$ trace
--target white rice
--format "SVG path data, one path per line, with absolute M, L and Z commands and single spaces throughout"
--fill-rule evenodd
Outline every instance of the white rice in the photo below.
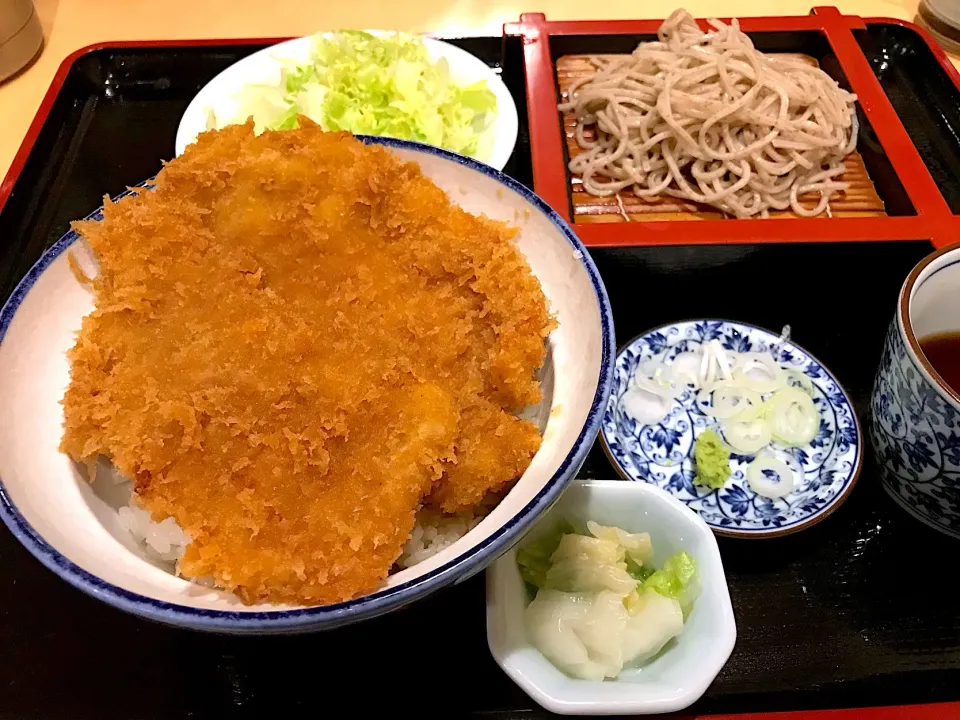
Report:
M 158 523 L 153 521 L 149 512 L 133 504 L 133 493 L 130 505 L 119 508 L 118 513 L 121 526 L 129 532 L 141 547 L 153 558 L 174 565 L 179 561 L 191 539 L 180 527 L 173 517 L 169 517 Z
M 116 509 L 121 527 L 129 533 L 149 558 L 175 567 L 191 538 L 181 529 L 174 518 L 170 517 L 160 522 L 153 521 L 150 512 L 140 507 L 131 481 L 120 473 L 107 459 L 100 457 L 97 462 L 92 480 L 95 491 L 107 504 Z
M 485 513 L 479 515 L 473 512 L 448 517 L 429 509 L 422 509 L 417 516 L 415 526 L 397 562 L 399 568 L 409 568 L 425 560 L 451 545 L 462 537 L 482 520 Z
M 95 485 L 101 498 L 116 509 L 121 527 L 129 533 L 148 558 L 170 565 L 170 571 L 176 574 L 176 566 L 191 539 L 171 516 L 157 523 L 148 511 L 139 506 L 131 481 L 119 473 L 111 463 L 101 457 L 96 466 Z M 396 564 L 401 569 L 414 566 L 453 544 L 476 526 L 497 503 L 498 499 L 490 498 L 471 511 L 452 516 L 447 516 L 426 507 L 418 513 L 415 526 Z M 190 579 L 202 585 L 211 585 L 208 578 Z

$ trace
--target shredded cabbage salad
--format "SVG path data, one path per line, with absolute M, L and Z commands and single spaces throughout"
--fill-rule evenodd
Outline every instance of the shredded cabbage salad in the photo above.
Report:
M 484 160 L 492 148 L 492 134 L 484 132 L 492 126 L 496 116 L 496 98 L 484 81 L 460 87 L 451 78 L 449 65 L 445 57 L 431 63 L 425 44 L 416 37 L 400 33 L 379 37 L 363 31 L 349 30 L 312 38 L 311 61 L 301 64 L 290 64 L 282 69 L 279 84 L 249 84 L 237 97 L 238 111 L 223 124 L 242 123 L 252 116 L 258 133 L 264 129 L 287 129 L 297 127 L 297 115 L 305 115 L 325 129 L 419 141 Z M 217 127 L 218 119 L 211 114 L 208 124 Z
M 571 676 L 591 680 L 617 677 L 625 666 L 639 664 L 654 657 L 674 637 L 680 634 L 696 595 L 696 563 L 689 553 L 681 550 L 668 558 L 659 570 L 651 565 L 653 549 L 648 533 L 630 533 L 620 528 L 589 522 L 581 529 L 566 520 L 559 529 L 521 547 L 517 553 L 517 562 L 522 576 L 535 595 L 525 612 L 525 625 L 531 642 L 552 663 Z

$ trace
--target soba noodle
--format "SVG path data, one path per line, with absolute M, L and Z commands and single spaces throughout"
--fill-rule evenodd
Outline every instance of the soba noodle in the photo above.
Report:
M 570 86 L 569 101 L 559 106 L 561 111 L 573 110 L 577 118 L 576 139 L 583 151 L 568 164 L 571 172 L 581 177 L 585 191 L 596 196 L 614 196 L 627 187 L 640 199 L 667 195 L 709 205 L 736 217 L 767 216 L 769 211 L 790 209 L 799 216 L 815 216 L 829 210 L 830 196 L 849 187 L 839 179 L 845 169 L 842 161 L 856 146 L 858 127 L 854 105 L 856 96 L 840 88 L 825 72 L 799 59 L 760 53 L 734 20 L 730 26 L 711 19 L 712 32 L 703 32 L 686 10 L 677 10 L 659 27 L 657 41 L 640 44 L 631 55 L 616 59 L 590 58 L 598 72 Z M 798 199 L 808 191 L 821 194 L 816 207 L 807 210 Z M 594 128 L 594 138 L 585 136 L 586 128 Z

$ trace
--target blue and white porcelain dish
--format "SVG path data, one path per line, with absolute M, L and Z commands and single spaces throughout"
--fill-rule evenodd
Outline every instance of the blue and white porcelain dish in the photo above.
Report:
M 896 314 L 888 330 L 877 373 L 871 401 L 870 435 L 879 463 L 882 482 L 887 493 L 912 516 L 944 533 L 960 539 L 960 395 L 944 381 L 925 356 L 920 345 L 920 339 L 940 333 L 960 331 L 960 247 L 959 243 L 941 249 L 928 256 L 915 267 L 902 287 Z
M 413 567 L 392 574 L 380 591 L 351 601 L 322 607 L 243 606 L 234 595 L 191 583 L 157 567 L 135 550 L 113 511 L 94 492 L 67 457 L 59 452 L 63 415 L 59 402 L 70 379 L 66 354 L 84 317 L 93 307 L 92 298 L 73 273 L 68 260 L 72 252 L 86 274 L 97 272 L 90 248 L 70 231 L 50 248 L 24 278 L 0 311 L 0 450 L 0 518 L 27 549 L 48 568 L 75 587 L 118 608 L 160 622 L 209 631 L 256 634 L 301 632 L 335 627 L 386 613 L 477 573 L 517 541 L 543 511 L 550 507 L 577 473 L 595 439 L 611 385 L 615 347 L 612 313 L 603 283 L 588 253 L 564 221 L 529 189 L 486 165 L 430 146 L 385 138 L 362 138 L 366 142 L 384 144 L 406 160 L 414 161 L 464 209 L 518 225 L 517 242 L 542 286 L 559 324 L 548 340 L 548 356 L 543 372 L 544 399 L 536 411 L 546 426 L 543 444 L 527 471 L 495 509 L 460 540 Z
M 809 527 L 833 512 L 848 496 L 856 481 L 862 461 L 862 442 L 858 423 L 851 401 L 832 374 L 810 354 L 789 341 L 780 345 L 779 360 L 782 366 L 806 376 L 812 384 L 814 403 L 822 415 L 818 435 L 807 447 L 791 448 L 772 446 L 767 452 L 803 472 L 792 492 L 778 500 L 759 496 L 746 481 L 745 472 L 753 456 L 731 455 L 731 478 L 717 491 L 694 484 L 693 446 L 696 436 L 712 423 L 696 406 L 696 391 L 688 389 L 674 402 L 667 416 L 657 425 L 638 425 L 622 408 L 622 398 L 639 366 L 657 357 L 667 362 L 681 352 L 693 351 L 716 338 L 727 351 L 767 353 L 780 344 L 780 335 L 749 324 L 720 320 L 690 320 L 653 329 L 627 343 L 617 355 L 613 389 L 604 413 L 601 432 L 605 451 L 620 474 L 626 479 L 651 483 L 671 493 L 700 515 L 717 534 L 753 538 L 780 536 Z

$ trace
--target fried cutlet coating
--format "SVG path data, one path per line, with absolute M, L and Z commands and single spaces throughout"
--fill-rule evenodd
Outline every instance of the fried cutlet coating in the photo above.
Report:
M 378 146 L 366 146 L 344 133 L 324 133 L 305 121 L 300 130 L 254 134 L 250 124 L 207 133 L 158 175 L 155 190 L 106 205 L 104 221 L 74 224 L 96 252 L 100 270 L 93 284 L 96 302 L 70 354 L 72 380 L 64 398 L 65 426 L 62 449 L 78 462 L 104 455 L 135 482 L 139 499 L 157 520 L 172 515 L 192 538 L 178 570 L 188 577 L 210 577 L 248 602 L 323 604 L 367 594 L 383 582 L 408 539 L 420 505 L 429 499 L 449 513 L 471 507 L 490 490 L 502 489 L 524 472 L 541 441 L 536 428 L 511 413 L 541 399 L 535 372 L 545 357 L 544 338 L 553 325 L 539 284 L 513 242 L 514 229 L 460 210 L 417 168 Z
M 431 503 L 447 513 L 454 513 L 459 509 L 471 507 L 481 502 L 487 493 L 502 488 L 524 472 L 540 445 L 541 439 L 538 428 L 529 422 L 507 413 L 492 402 L 482 401 L 463 410 L 460 421 L 472 431 L 461 434 L 458 441 L 455 463 L 446 463 L 443 479 L 431 497 Z

